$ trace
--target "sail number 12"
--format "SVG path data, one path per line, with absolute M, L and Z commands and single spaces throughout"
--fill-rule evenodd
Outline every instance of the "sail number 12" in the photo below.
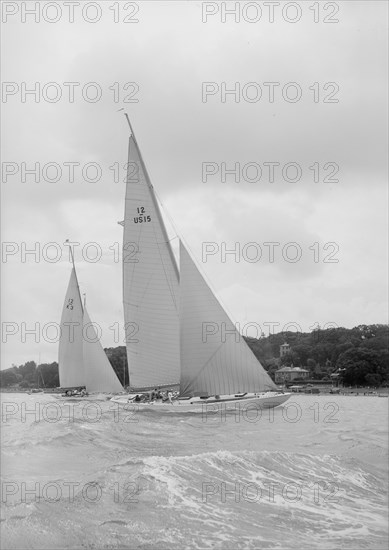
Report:
M 145 208 L 143 207 L 138 207 L 137 209 L 138 217 L 134 217 L 134 223 L 141 223 L 150 222 L 151 220 L 151 216 L 145 214 Z

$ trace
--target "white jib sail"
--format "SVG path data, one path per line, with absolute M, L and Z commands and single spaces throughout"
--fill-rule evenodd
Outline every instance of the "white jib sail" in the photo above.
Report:
M 129 369 L 130 387 L 134 389 L 178 384 L 180 379 L 178 297 L 178 271 L 155 196 L 144 165 L 135 139 L 131 135 L 129 146 L 129 160 L 126 189 L 123 252 L 123 292 L 126 344 Z
M 83 309 L 75 270 L 73 266 L 63 308 L 61 320 L 61 331 L 59 343 L 59 372 L 60 386 L 65 388 L 85 385 L 85 376 L 83 364 L 83 340 L 82 336 L 83 326 Z
M 115 393 L 122 392 L 123 388 L 113 368 L 108 359 L 100 342 L 99 337 L 94 325 L 91 320 L 85 307 L 84 314 L 83 339 L 83 355 L 86 384 L 86 390 L 89 392 L 104 392 Z
M 180 394 L 184 396 L 205 395 L 228 395 L 243 392 L 254 392 L 277 389 L 275 385 L 254 355 L 243 338 L 237 330 L 205 281 L 183 244 L 180 242 L 180 285 L 181 383 Z

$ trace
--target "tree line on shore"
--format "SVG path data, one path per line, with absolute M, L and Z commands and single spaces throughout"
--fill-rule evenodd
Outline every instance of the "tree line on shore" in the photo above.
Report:
M 389 385 L 389 325 L 376 324 L 374 325 L 360 325 L 351 329 L 341 327 L 324 329 L 319 328 L 309 333 L 284 332 L 258 338 L 245 337 L 246 341 L 265 369 L 274 380 L 276 370 L 284 366 L 303 367 L 309 371 L 309 380 L 320 381 L 330 380 L 331 374 L 338 374 L 339 381 L 345 385 L 372 386 Z M 54 388 L 59 386 L 58 362 L 37 364 L 33 361 L 29 361 L 24 364 L 0 371 L 0 387 L 39 388 Z M 121 383 L 125 386 L 129 383 L 128 367 L 125 346 L 104 349 L 108 358 Z M 280 358 L 280 346 L 285 343 L 289 343 L 290 351 Z
M 273 379 L 275 371 L 284 366 L 290 366 L 303 368 L 309 371 L 309 379 L 313 381 L 330 380 L 331 375 L 338 374 L 340 383 L 353 386 L 377 386 L 389 384 L 389 326 L 381 324 L 373 325 L 360 325 L 351 329 L 340 327 L 324 329 L 319 328 L 309 333 L 302 333 L 290 332 L 280 333 L 257 339 L 247 338 L 248 343 L 256 356 Z M 290 351 L 280 358 L 280 346 L 284 343 L 289 343 Z

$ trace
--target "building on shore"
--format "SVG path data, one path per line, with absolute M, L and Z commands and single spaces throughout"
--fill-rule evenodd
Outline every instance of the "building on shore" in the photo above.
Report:
M 281 358 L 285 355 L 291 351 L 290 346 L 289 344 L 285 342 L 285 343 L 280 346 L 280 358 Z
M 291 382 L 297 378 L 304 379 L 309 378 L 309 371 L 305 369 L 298 367 L 282 367 L 275 372 L 275 380 L 276 384 L 284 384 L 287 382 Z

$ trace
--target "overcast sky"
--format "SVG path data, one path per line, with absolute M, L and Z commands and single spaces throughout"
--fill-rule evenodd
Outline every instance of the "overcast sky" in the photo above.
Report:
M 235 3 L 172 1 L 118 3 L 107 2 L 74 4 L 74 23 L 69 22 L 71 9 L 60 2 L 41 2 L 38 15 L 23 13 L 22 4 L 31 9 L 36 2 L 3 2 L 3 25 L 2 182 L 3 285 L 2 292 L 3 351 L 2 368 L 40 358 L 42 363 L 58 360 L 54 324 L 59 322 L 71 268 L 64 239 L 81 242 L 75 253 L 81 292 L 86 292 L 90 317 L 102 326 L 102 346 L 123 345 L 123 326 L 121 264 L 116 255 L 121 246 L 125 186 L 123 182 L 129 132 L 121 108 L 128 111 L 154 186 L 168 214 L 232 318 L 255 337 L 255 325 L 268 335 L 270 322 L 278 333 L 289 322 L 308 332 L 317 324 L 351 327 L 361 324 L 387 323 L 387 53 L 387 2 L 355 1 L 322 3 L 304 2 L 274 5 L 274 23 L 264 2 L 240 2 L 240 16 L 222 13 Z M 100 260 L 93 264 L 96 248 L 80 248 L 95 241 L 103 252 Z M 37 179 L 23 172 L 39 162 Z M 101 180 L 94 182 L 93 163 L 101 167 Z M 37 244 L 41 247 L 36 256 L 23 253 Z M 221 172 L 235 167 L 241 168 L 236 177 Z M 39 323 L 37 337 L 23 333 Z M 269 164 L 275 162 L 274 181 L 269 181 Z M 237 255 L 221 256 L 224 249 L 236 249 Z M 74 181 L 69 181 L 69 163 L 74 163 Z M 36 96 L 23 93 L 39 83 Z M 206 258 L 202 255 L 205 242 L 213 253 Z M 274 242 L 274 262 L 269 261 L 270 242 Z M 62 177 L 56 182 L 56 164 L 62 168 Z M 120 166 L 118 182 L 115 177 L 114 166 Z M 223 87 L 237 93 L 223 95 Z M 53 262 L 59 247 L 62 257 Z M 102 99 L 93 101 L 97 89 Z M 89 5 L 82 18 L 81 6 Z M 68 99 L 73 88 L 74 102 Z

